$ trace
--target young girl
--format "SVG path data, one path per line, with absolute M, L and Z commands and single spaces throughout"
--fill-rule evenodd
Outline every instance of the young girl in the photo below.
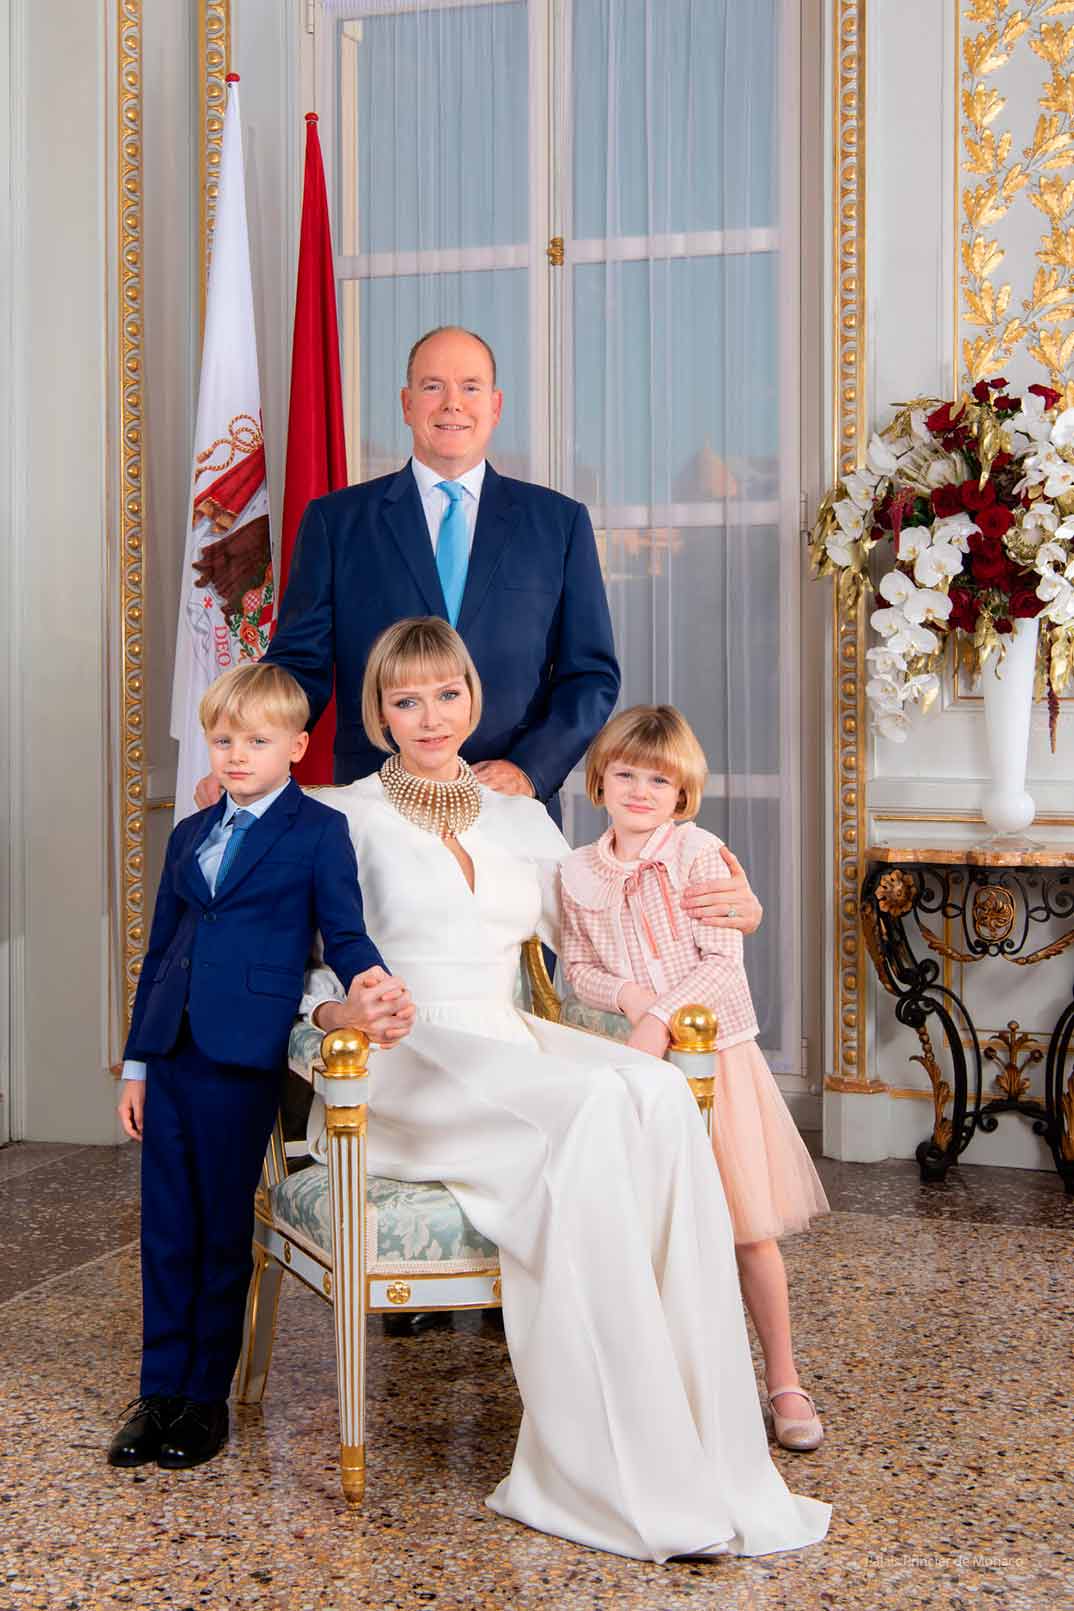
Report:
M 694 824 L 708 767 L 700 743 L 681 714 L 670 706 L 638 706 L 618 714 L 597 736 L 587 756 L 586 783 L 589 800 L 606 808 L 611 824 L 596 843 L 574 851 L 562 865 L 562 960 L 568 982 L 581 1002 L 626 1016 L 633 1028 L 627 1043 L 661 1058 L 669 1045 L 668 1021 L 679 1007 L 695 1002 L 713 1009 L 718 1019 L 713 1146 L 732 1219 L 743 1295 L 763 1349 L 775 1435 L 783 1447 L 799 1451 L 815 1449 L 824 1432 L 811 1397 L 800 1389 L 793 1356 L 786 1274 L 776 1238 L 802 1228 L 829 1206 L 811 1160 L 756 1042 L 758 1029 L 744 968 L 742 934 L 693 922 L 681 906 L 681 893 L 691 880 L 728 878 L 719 839 Z

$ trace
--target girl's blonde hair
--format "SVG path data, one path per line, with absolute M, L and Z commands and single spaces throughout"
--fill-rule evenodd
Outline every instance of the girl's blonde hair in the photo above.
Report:
M 603 805 L 603 777 L 608 766 L 618 762 L 663 772 L 680 784 L 674 817 L 678 819 L 692 819 L 700 808 L 707 771 L 707 762 L 699 741 L 684 717 L 674 706 L 633 706 L 613 717 L 595 738 L 587 754 L 585 779 L 587 796 L 594 806 Z
M 262 722 L 298 733 L 306 727 L 310 712 L 307 696 L 293 676 L 275 663 L 249 662 L 232 668 L 217 678 L 205 692 L 199 706 L 199 720 L 204 731 L 208 732 L 223 724 L 236 728 L 250 728 Z
M 472 656 L 458 633 L 442 618 L 431 616 L 401 620 L 381 633 L 370 650 L 363 679 L 361 712 L 364 729 L 371 743 L 389 753 L 394 747 L 386 733 L 382 705 L 384 690 L 405 686 L 410 682 L 461 677 L 466 682 L 471 698 L 471 733 L 477 728 L 482 710 L 482 687 Z

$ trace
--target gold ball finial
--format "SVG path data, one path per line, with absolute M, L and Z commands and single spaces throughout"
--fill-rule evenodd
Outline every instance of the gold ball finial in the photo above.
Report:
M 360 1029 L 344 1027 L 324 1034 L 321 1044 L 321 1055 L 327 1074 L 333 1078 L 352 1078 L 365 1076 L 369 1047 L 369 1037 Z
M 719 1028 L 717 1016 L 713 1010 L 698 1004 L 687 1004 L 676 1011 L 670 1019 L 669 1028 L 672 1049 L 676 1051 L 702 1053 L 715 1051 Z

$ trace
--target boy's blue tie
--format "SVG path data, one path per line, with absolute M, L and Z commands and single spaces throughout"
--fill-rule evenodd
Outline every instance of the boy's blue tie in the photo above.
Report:
M 449 622 L 452 626 L 456 625 L 464 591 L 469 559 L 467 524 L 462 502 L 466 490 L 459 482 L 442 481 L 436 485 L 449 500 L 441 518 L 436 551 L 436 563 L 443 590 Z
M 219 892 L 236 857 L 246 832 L 257 819 L 256 814 L 240 808 L 235 813 L 231 821 L 231 832 L 222 856 L 215 883 L 214 895 Z

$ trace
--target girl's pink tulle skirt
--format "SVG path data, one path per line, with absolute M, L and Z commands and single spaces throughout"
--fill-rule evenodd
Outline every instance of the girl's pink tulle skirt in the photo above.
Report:
M 819 1177 L 766 1061 L 755 1042 L 750 1039 L 716 1054 L 713 1148 L 727 1198 L 736 1245 L 777 1238 L 805 1229 L 814 1216 L 830 1211 Z

